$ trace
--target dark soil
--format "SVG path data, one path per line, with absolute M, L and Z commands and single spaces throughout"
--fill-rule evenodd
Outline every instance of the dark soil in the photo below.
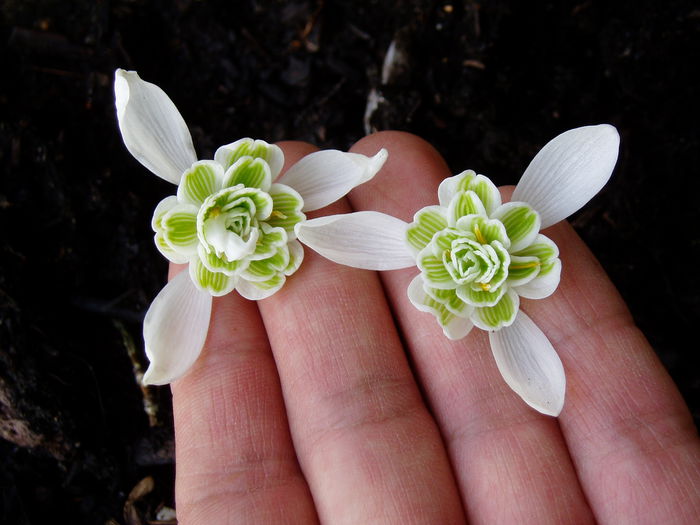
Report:
M 612 182 L 572 220 L 628 302 L 635 319 L 656 349 L 700 421 L 700 385 L 695 330 L 699 318 L 700 214 L 698 210 L 700 83 L 695 76 L 700 60 L 700 11 L 697 2 L 640 0 L 561 2 L 520 2 L 516 0 L 433 2 L 310 0 L 279 1 L 5 0 L 0 6 L 0 217 L 3 239 L 0 254 L 0 522 L 9 524 L 70 523 L 74 524 L 149 523 L 160 505 L 173 506 L 172 423 L 168 388 L 148 389 L 146 398 L 134 378 L 133 364 L 145 364 L 139 330 L 143 312 L 165 281 L 166 263 L 153 246 L 149 222 L 154 205 L 173 189 L 136 163 L 122 145 L 114 115 L 112 78 L 115 67 L 138 70 L 142 77 L 161 86 L 176 103 L 189 125 L 200 157 L 210 157 L 217 146 L 244 137 L 309 140 L 320 146 L 346 149 L 370 129 L 403 129 L 422 136 L 438 148 L 455 172 L 471 167 L 503 184 L 515 183 L 534 153 L 561 130 L 604 121 L 616 125 L 622 137 L 620 158 Z M 382 62 L 392 41 L 400 57 L 388 78 L 382 79 Z M 383 98 L 369 118 L 364 116 L 371 91 Z M 154 489 L 142 486 L 128 499 L 129 491 L 150 475 Z M 149 419 L 143 401 L 153 402 L 158 412 Z

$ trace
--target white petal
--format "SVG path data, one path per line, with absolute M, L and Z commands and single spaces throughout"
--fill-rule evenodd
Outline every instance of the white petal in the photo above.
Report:
M 489 334 L 491 348 L 499 370 L 507 384 L 530 406 L 542 413 L 553 416 L 558 416 L 562 409 L 565 397 L 566 381 L 563 366 L 556 352 L 546 336 L 528 316 L 520 311 L 511 325 Z
M 125 144 L 130 153 L 144 166 L 158 176 L 175 184 L 179 183 L 182 173 L 196 161 L 196 155 L 187 125 L 171 99 L 156 85 L 141 80 L 136 72 L 119 69 L 115 73 L 115 102 L 120 130 Z
M 160 385 L 169 383 L 185 374 L 198 357 L 206 339 L 211 314 L 212 298 L 208 293 L 200 291 L 194 286 L 187 271 L 182 271 L 163 288 L 151 305 L 144 319 L 143 332 L 145 343 L 145 349 L 150 365 L 143 379 L 144 384 L 153 384 Z
M 290 186 L 300 193 L 304 201 L 302 211 L 306 212 L 322 208 L 338 200 L 359 184 L 363 183 L 372 178 L 383 165 L 388 155 L 386 150 L 382 149 L 374 157 L 368 157 L 360 154 L 343 152 L 336 150 L 323 150 L 307 155 L 289 169 L 277 182 Z
M 295 230 L 299 240 L 325 257 L 337 263 L 363 269 L 378 270 L 389 270 L 415 266 L 415 262 L 406 240 L 406 230 L 409 225 L 400 219 L 378 212 L 365 211 L 322 217 L 297 224 Z
M 540 215 L 542 229 L 550 226 L 569 216 L 588 202 L 606 183 L 610 177 L 617 160 L 620 140 L 617 130 L 612 125 L 602 124 L 601 125 L 581 127 L 564 132 L 546 144 L 534 158 L 526 169 L 513 194 L 512 200 L 528 202 Z

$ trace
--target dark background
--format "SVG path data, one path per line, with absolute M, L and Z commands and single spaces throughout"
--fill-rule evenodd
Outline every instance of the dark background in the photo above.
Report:
M 165 282 L 166 263 L 153 246 L 149 219 L 157 202 L 174 190 L 133 160 L 121 143 L 113 109 L 113 69 L 133 69 L 168 92 L 189 124 L 200 158 L 210 158 L 217 146 L 245 136 L 274 140 L 299 139 L 344 150 L 365 134 L 365 127 L 408 130 L 424 137 L 442 153 L 455 173 L 471 167 L 501 184 L 514 184 L 534 154 L 551 138 L 569 128 L 606 121 L 616 126 L 622 137 L 620 157 L 610 184 L 571 220 L 610 275 L 688 401 L 696 421 L 700 421 L 700 382 L 697 337 L 700 246 L 698 202 L 699 124 L 700 5 L 696 2 L 635 0 L 565 2 L 475 1 L 290 1 L 3 0 L 0 4 L 0 229 L 2 236 L 0 259 L 0 523 L 146 524 L 160 505 L 173 506 L 172 425 L 168 388 L 141 390 L 135 379 L 133 365 L 144 364 L 139 326 L 145 309 Z M 382 82 L 382 63 L 392 40 L 399 54 L 391 75 Z M 371 90 L 384 99 L 368 119 L 365 114 Z M 149 481 L 128 498 L 136 483 L 150 475 Z M 147 416 L 144 400 L 158 411 Z

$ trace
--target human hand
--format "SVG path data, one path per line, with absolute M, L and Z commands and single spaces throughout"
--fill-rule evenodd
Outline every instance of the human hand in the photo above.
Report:
M 490 523 L 700 523 L 700 447 L 695 427 L 677 390 L 597 261 L 567 223 L 559 223 L 545 232 L 559 245 L 563 267 L 561 284 L 555 294 L 543 301 L 523 301 L 523 307 L 555 346 L 567 373 L 567 398 L 559 419 L 544 416 L 528 407 L 504 383 L 491 354 L 486 334 L 476 329 L 459 342 L 446 339 L 432 316 L 414 309 L 405 292 L 417 269 L 377 273 L 336 265 L 306 248 L 305 262 L 279 293 L 255 304 L 233 293 L 215 300 L 207 343 L 190 373 L 172 384 L 176 439 L 176 499 L 179 522 L 185 525 L 240 523 Z M 352 150 L 371 155 L 383 146 L 389 150 L 389 160 L 375 178 L 354 190 L 347 199 L 313 215 L 372 209 L 410 221 L 415 211 L 434 202 L 440 180 L 452 174 L 437 153 L 426 142 L 405 133 L 387 132 L 364 138 Z M 283 143 L 287 167 L 314 149 L 305 143 Z

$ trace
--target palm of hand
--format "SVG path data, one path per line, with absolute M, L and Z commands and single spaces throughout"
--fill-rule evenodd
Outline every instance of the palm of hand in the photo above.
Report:
M 432 317 L 414 309 L 405 294 L 415 269 L 377 274 L 336 265 L 307 250 L 305 264 L 278 294 L 256 304 L 232 294 L 216 300 L 206 348 L 190 373 L 173 384 L 177 450 L 177 504 L 180 523 L 465 523 L 627 523 L 700 523 L 700 449 L 695 429 L 681 397 L 641 333 L 635 327 L 624 304 L 590 252 L 566 223 L 547 230 L 560 248 L 564 269 L 559 290 L 549 300 L 524 303 L 524 308 L 553 342 L 567 370 L 567 401 L 559 420 L 533 412 L 501 381 L 483 332 L 475 331 L 457 343 L 445 339 Z M 373 208 L 410 221 L 413 212 L 431 203 L 440 180 L 451 174 L 438 154 L 420 139 L 403 133 L 383 133 L 361 140 L 353 149 L 366 154 L 386 146 L 390 159 L 378 176 L 321 215 Z M 289 164 L 311 150 L 309 145 L 290 143 L 282 145 Z

